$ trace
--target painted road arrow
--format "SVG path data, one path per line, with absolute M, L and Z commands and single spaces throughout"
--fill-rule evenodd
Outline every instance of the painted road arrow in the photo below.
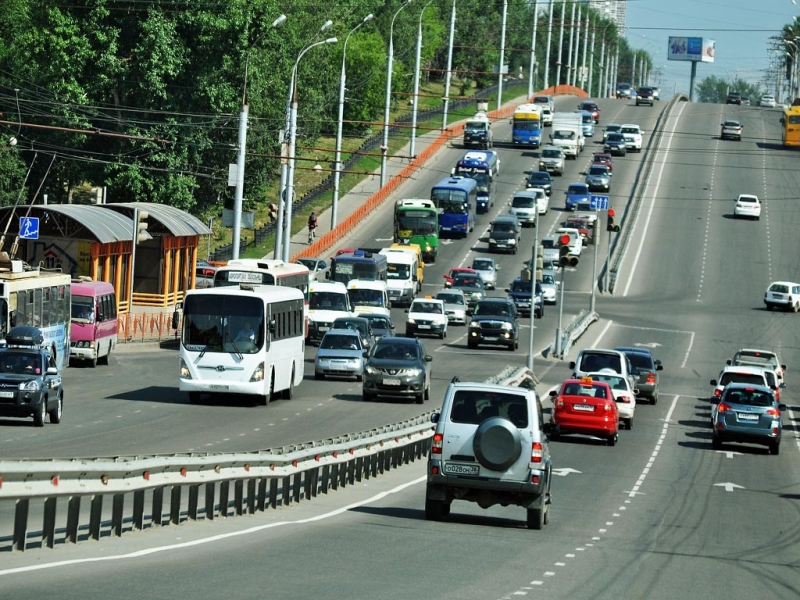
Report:
M 715 452 L 719 453 L 723 453 L 726 454 L 727 458 L 732 459 L 734 455 L 742 456 L 741 455 L 743 454 L 738 452 L 732 451 L 728 451 L 718 450 Z
M 651 343 L 634 343 L 634 346 L 640 347 L 655 348 L 662 346 L 662 345 L 658 343 L 653 342 Z
M 562 468 L 558 469 L 552 469 L 551 474 L 561 476 L 566 476 L 571 473 L 580 474 L 582 473 L 577 470 L 570 468 Z
M 712 485 L 719 487 L 724 487 L 726 492 L 732 492 L 736 489 L 745 489 L 744 487 L 730 482 L 726 482 L 724 483 L 717 483 Z

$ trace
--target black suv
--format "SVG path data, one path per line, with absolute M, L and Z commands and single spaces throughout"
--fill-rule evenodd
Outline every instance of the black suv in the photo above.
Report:
M 384 396 L 414 399 L 419 405 L 430 398 L 431 368 L 432 357 L 426 353 L 422 342 L 416 338 L 389 337 L 378 340 L 368 356 L 364 370 L 362 394 L 364 401 L 372 401 L 377 396 Z
M 731 104 L 742 105 L 742 98 L 741 93 L 737 92 L 729 92 L 726 99 L 726 104 Z
M 49 416 L 50 422 L 56 424 L 61 421 L 63 406 L 63 392 L 62 379 L 54 359 L 47 348 L 41 346 L 44 340 L 43 335 L 38 328 L 29 326 L 18 326 L 11 329 L 6 336 L 4 345 L 0 347 L 0 416 L 15 417 L 33 417 L 34 423 L 37 427 L 43 427 L 46 417 Z
M 471 316 L 468 337 L 468 346 L 471 350 L 481 344 L 505 345 L 509 350 L 513 351 L 519 347 L 519 332 L 517 311 L 513 301 L 509 298 L 492 297 L 480 300 L 476 305 Z
M 547 196 L 550 196 L 552 192 L 552 177 L 547 171 L 533 171 L 529 173 L 526 182 L 526 188 L 534 187 L 544 189 Z
M 530 316 L 531 310 L 532 282 L 529 280 L 524 280 L 518 276 L 506 290 L 520 315 L 525 316 Z M 543 318 L 543 294 L 540 282 L 537 281 L 535 291 L 535 306 L 534 310 L 535 318 Z

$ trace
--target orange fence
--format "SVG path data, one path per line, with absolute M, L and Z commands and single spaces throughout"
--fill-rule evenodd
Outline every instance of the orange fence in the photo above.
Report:
M 172 329 L 172 311 L 168 312 L 149 312 L 128 313 L 119 315 L 118 324 L 118 343 L 150 341 L 163 341 L 176 338 L 176 331 Z

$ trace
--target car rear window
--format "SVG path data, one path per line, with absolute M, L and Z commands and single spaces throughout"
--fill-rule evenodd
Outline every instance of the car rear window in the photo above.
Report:
M 764 386 L 765 382 L 765 378 L 761 375 L 743 373 L 731 372 L 723 374 L 719 382 L 719 385 L 725 386 L 731 383 L 739 383 Z
M 603 369 L 610 369 L 618 373 L 622 373 L 621 365 L 621 361 L 619 356 L 611 354 L 597 353 L 584 353 L 581 360 L 580 370 L 585 372 L 600 371 Z
M 457 423 L 477 425 L 489 418 L 500 417 L 507 419 L 518 428 L 527 428 L 529 420 L 526 398 L 519 394 L 509 394 L 497 392 L 474 390 L 456 390 L 450 414 L 450 421 Z
M 644 354 L 630 353 L 628 357 L 633 367 L 638 369 L 642 369 L 653 370 L 653 364 L 652 360 L 649 356 Z
M 748 406 L 761 407 L 771 406 L 774 400 L 773 395 L 757 390 L 749 390 L 735 389 L 726 394 L 725 401 L 730 403 Z

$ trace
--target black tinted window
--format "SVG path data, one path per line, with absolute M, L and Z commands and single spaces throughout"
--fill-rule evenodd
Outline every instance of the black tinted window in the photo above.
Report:
M 524 428 L 528 426 L 529 417 L 525 397 L 518 394 L 507 394 L 484 391 L 460 390 L 455 392 L 450 418 L 454 423 L 472 424 L 477 425 L 489 418 L 496 417 L 505 418 L 519 428 Z

